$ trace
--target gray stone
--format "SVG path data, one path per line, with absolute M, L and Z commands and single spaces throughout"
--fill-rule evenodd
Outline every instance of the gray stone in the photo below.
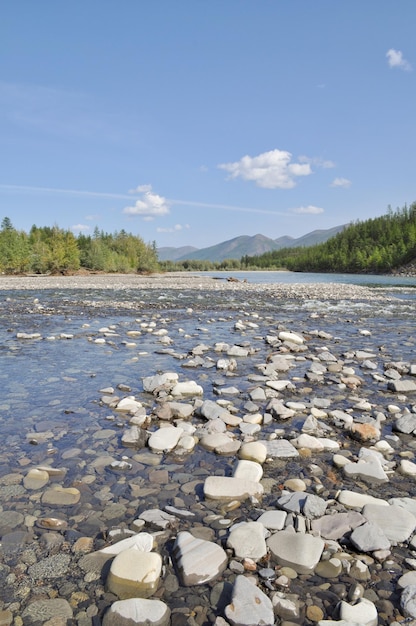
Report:
M 48 599 L 36 600 L 27 606 L 21 615 L 24 620 L 30 620 L 30 623 L 35 622 L 37 623 L 40 619 L 42 623 L 49 619 L 53 619 L 57 620 L 64 619 L 71 619 L 73 616 L 73 611 L 67 600 L 60 598 L 56 598 L 54 599 Z
M 395 392 L 400 393 L 410 393 L 416 391 L 416 383 L 411 380 L 396 380 L 388 382 L 388 389 Z
M 405 617 L 416 618 L 416 585 L 408 585 L 402 593 L 400 603 L 404 613 Z
M 370 552 L 377 550 L 388 550 L 390 547 L 390 542 L 382 530 L 378 525 L 371 522 L 368 522 L 354 529 L 350 536 L 350 540 L 359 551 Z M 381 508 L 387 508 L 386 506 Z
M 274 458 L 294 458 L 299 456 L 299 453 L 293 445 L 287 440 L 284 439 L 280 440 L 276 439 L 271 441 L 265 440 L 260 441 L 266 446 L 267 452 L 267 456 Z
M 257 520 L 260 523 L 266 528 L 270 530 L 283 530 L 287 516 L 287 513 L 284 511 L 277 511 L 269 510 L 262 514 Z
M 266 541 L 273 557 L 279 565 L 291 567 L 300 574 L 309 574 L 313 572 L 315 567 L 319 561 L 324 548 L 324 542 L 321 538 L 306 534 L 287 531 L 279 531 L 273 535 Z
M 363 516 L 371 522 L 379 526 L 390 541 L 394 543 L 403 542 L 409 539 L 416 527 L 416 517 L 411 513 L 402 507 L 395 505 L 391 505 L 388 507 L 372 504 L 367 504 L 362 511 Z

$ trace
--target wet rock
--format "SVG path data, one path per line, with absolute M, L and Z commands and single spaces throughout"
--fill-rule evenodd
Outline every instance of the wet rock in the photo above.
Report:
M 31 490 L 35 490 L 43 488 L 49 481 L 49 475 L 47 471 L 34 468 L 32 468 L 27 474 L 23 480 L 23 484 L 26 489 Z
M 65 488 L 59 486 L 46 490 L 43 494 L 41 499 L 43 504 L 57 506 L 71 506 L 79 502 L 81 495 L 79 490 L 75 488 Z
M 31 603 L 25 608 L 22 614 L 22 619 L 29 623 L 38 623 L 40 619 L 43 624 L 47 619 L 54 620 L 58 623 L 58 620 L 65 619 L 73 619 L 73 610 L 67 600 L 60 598 L 55 598 L 53 599 L 48 599 L 38 600 Z

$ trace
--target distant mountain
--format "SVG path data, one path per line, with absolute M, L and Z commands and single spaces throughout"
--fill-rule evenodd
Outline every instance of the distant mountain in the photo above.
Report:
M 274 240 L 263 235 L 259 234 L 252 236 L 240 236 L 213 246 L 201 249 L 194 248 L 190 246 L 181 248 L 167 247 L 158 249 L 159 260 L 163 261 L 206 260 L 214 262 L 220 262 L 226 259 L 235 259 L 239 260 L 246 255 L 251 256 L 260 255 L 273 250 L 277 250 L 286 247 L 310 246 L 323 242 L 334 236 L 345 228 L 344 225 L 325 230 L 316 230 L 299 238 L 293 238 L 286 235 Z
M 177 247 L 179 248 L 171 247 L 164 247 L 158 248 L 158 257 L 160 261 L 164 261 L 168 260 L 175 261 L 182 257 L 183 258 L 189 258 L 185 255 L 191 254 L 199 249 L 192 246 Z

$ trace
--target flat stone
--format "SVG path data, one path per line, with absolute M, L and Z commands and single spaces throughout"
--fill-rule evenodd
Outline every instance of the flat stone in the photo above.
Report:
M 313 573 L 314 569 L 319 561 L 324 548 L 325 543 L 321 538 L 306 534 L 287 531 L 279 531 L 274 534 L 266 541 L 273 557 L 279 565 L 291 567 L 300 574 L 308 574 Z
M 312 530 L 317 532 L 324 538 L 328 540 L 333 540 L 337 541 L 352 530 L 363 524 L 366 520 L 363 515 L 355 511 L 351 511 L 344 513 L 336 513 L 331 515 L 327 515 L 311 521 Z
M 342 490 L 338 495 L 337 500 L 342 504 L 348 508 L 361 509 L 367 504 L 373 503 L 375 504 L 379 504 L 383 506 L 389 506 L 389 503 L 385 500 L 369 495 L 351 491 L 349 490 Z
M 49 474 L 44 470 L 40 470 L 35 468 L 31 468 L 23 480 L 23 484 L 26 489 L 31 490 L 35 490 L 43 488 L 49 481 Z
M 263 470 L 262 466 L 258 463 L 248 460 L 239 460 L 234 470 L 233 475 L 234 478 L 249 480 L 256 482 L 260 481 L 263 475 Z
M 390 542 L 380 527 L 376 523 L 368 522 L 354 529 L 350 536 L 350 540 L 359 551 L 366 552 L 372 552 L 378 550 L 388 550 L 390 547 Z
M 373 460 L 369 461 L 360 460 L 356 463 L 352 462 L 343 467 L 343 471 L 346 477 L 360 479 L 370 484 L 379 485 L 388 482 L 388 477 L 381 465 L 381 464 Z
M 403 542 L 408 540 L 416 528 L 416 517 L 411 513 L 402 507 L 395 505 L 391 505 L 387 507 L 374 504 L 367 504 L 362 511 L 363 516 L 369 521 L 379 526 L 390 541 L 394 543 Z
M 232 500 L 244 500 L 250 497 L 260 498 L 263 494 L 263 487 L 259 482 L 231 477 L 210 476 L 205 479 L 204 486 L 204 494 L 207 499 L 218 500 L 223 500 L 227 501 Z
M 402 380 L 394 380 L 388 382 L 388 389 L 394 392 L 399 393 L 411 393 L 416 391 L 416 383 L 410 380 L 406 380 L 400 379 Z
M 226 567 L 228 562 L 227 554 L 218 544 L 195 537 L 187 531 L 183 531 L 178 534 L 173 547 L 173 556 L 183 584 L 186 586 L 198 585 L 203 584 L 214 579 L 221 574 Z
M 75 488 L 65 488 L 58 486 L 55 487 L 47 490 L 43 494 L 41 499 L 42 503 L 55 506 L 71 506 L 79 502 L 81 494 L 79 490 Z
M 162 568 L 162 558 L 158 553 L 152 552 L 144 552 L 132 547 L 119 553 L 112 561 L 106 584 L 109 591 L 113 593 L 121 599 L 125 599 L 137 597 L 147 598 L 154 594 L 158 585 Z
M 269 441 L 263 440 L 262 443 L 266 446 L 267 452 L 267 456 L 274 458 L 295 458 L 299 456 L 299 452 L 288 440 L 282 439 L 280 440 L 276 439 Z
M 59 619 L 69 619 L 73 618 L 73 611 L 67 600 L 60 598 L 55 598 L 53 599 L 48 599 L 36 600 L 28 605 L 24 610 L 21 616 L 25 620 L 30 620 L 30 623 L 40 621 L 45 624 L 45 620 L 52 619 L 58 620 Z
M 117 542 L 100 550 L 99 553 L 107 555 L 114 556 L 125 550 L 132 548 L 145 552 L 150 552 L 154 546 L 154 541 L 153 536 L 145 532 L 141 532 Z
M 304 338 L 300 335 L 299 334 L 287 331 L 283 331 L 279 332 L 278 337 L 282 342 L 286 341 L 300 345 L 304 343 Z
M 225 609 L 225 617 L 232 626 L 273 626 L 275 622 L 272 601 L 256 585 L 243 575 L 236 576 L 232 594 L 232 601 Z
M 238 525 L 236 528 L 232 528 L 227 540 L 227 547 L 233 549 L 236 557 L 241 558 L 250 558 L 256 561 L 264 557 L 267 553 L 267 548 L 264 536 L 264 527 L 262 523 L 256 522 L 247 522 Z
M 153 452 L 160 453 L 167 452 L 173 450 L 178 443 L 180 438 L 184 432 L 182 428 L 168 425 L 170 426 L 163 427 L 152 433 L 148 441 L 148 446 Z
M 171 387 L 178 381 L 178 374 L 173 372 L 169 372 L 162 374 L 143 378 L 143 390 L 152 393 L 159 388 L 166 386 Z
M 287 514 L 285 511 L 273 510 L 269 510 L 262 514 L 257 520 L 257 522 L 261 523 L 264 527 L 270 530 L 283 530 L 287 516 Z
M 168 626 L 170 623 L 170 618 L 171 612 L 168 606 L 164 602 L 154 599 L 132 598 L 114 602 L 105 614 L 102 622 L 102 626 Z
M 180 382 L 175 384 L 171 391 L 172 396 L 176 397 L 179 396 L 198 396 L 203 395 L 203 388 L 194 381 L 186 381 L 184 382 Z
M 355 622 L 360 624 L 363 626 L 377 626 L 378 622 L 378 614 L 375 605 L 369 600 L 365 598 L 360 598 L 356 604 L 352 605 L 344 601 L 341 601 L 339 611 L 339 617 L 347 622 Z

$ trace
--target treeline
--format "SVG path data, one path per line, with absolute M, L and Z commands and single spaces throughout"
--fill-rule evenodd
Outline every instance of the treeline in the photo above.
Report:
M 89 271 L 129 273 L 154 271 L 159 269 L 157 253 L 155 244 L 146 244 L 140 237 L 128 233 L 123 230 L 110 234 L 99 231 L 97 227 L 92 236 L 80 234 L 77 238 L 71 231 L 62 229 L 57 226 L 49 227 L 32 226 L 29 233 L 15 229 L 9 217 L 4 217 L 0 229 L 0 272 L 8 274 L 37 273 L 67 274 L 76 272 L 82 268 Z
M 237 271 L 246 268 L 242 265 L 242 261 L 237 259 L 228 259 L 217 262 L 212 262 L 208 260 L 190 259 L 191 260 L 173 261 L 160 261 L 159 263 L 161 270 L 168 272 L 179 271 L 194 271 L 198 272 L 207 271 Z
M 386 215 L 364 221 L 359 221 L 350 225 L 337 235 L 323 243 L 314 246 L 301 248 L 287 248 L 266 253 L 262 255 L 242 257 L 242 265 L 247 269 L 285 269 L 293 271 L 350 273 L 388 273 L 413 261 L 416 257 L 416 201 L 409 208 L 406 204 L 403 208 L 393 211 L 390 207 Z

